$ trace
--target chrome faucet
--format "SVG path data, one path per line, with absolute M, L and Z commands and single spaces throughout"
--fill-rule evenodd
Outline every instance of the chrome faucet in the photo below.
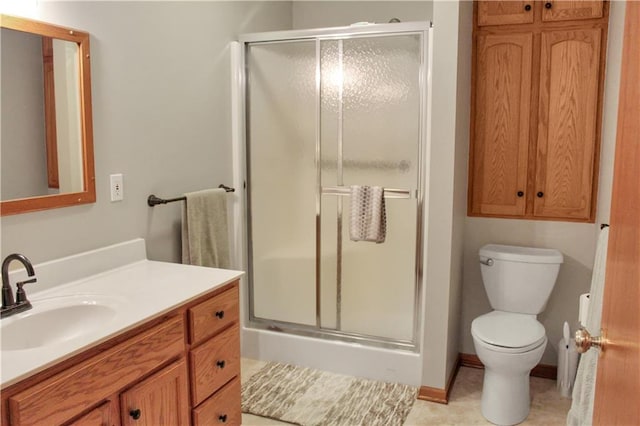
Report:
M 21 254 L 14 253 L 7 256 L 2 263 L 2 305 L 0 311 L 0 319 L 32 308 L 31 304 L 27 299 L 26 294 L 23 288 L 25 284 L 36 282 L 35 273 L 33 266 L 27 257 Z M 28 276 L 34 278 L 15 283 L 17 288 L 15 302 L 9 278 L 9 264 L 14 260 L 18 260 L 23 264 L 27 271 Z

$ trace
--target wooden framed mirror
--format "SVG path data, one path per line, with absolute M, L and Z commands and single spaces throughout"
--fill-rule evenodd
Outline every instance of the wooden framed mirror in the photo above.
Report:
M 0 15 L 1 71 L 1 123 L 0 212 L 1 216 L 96 202 L 93 144 L 89 34 L 81 31 L 8 15 Z

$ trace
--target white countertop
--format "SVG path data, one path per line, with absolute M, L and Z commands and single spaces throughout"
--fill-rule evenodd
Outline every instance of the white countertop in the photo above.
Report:
M 122 257 L 122 245 L 113 246 L 103 249 L 78 255 L 41 265 L 34 265 L 38 282 L 26 287 L 28 297 L 34 309 L 2 319 L 2 327 L 38 311 L 39 302 L 46 303 L 47 299 L 80 295 L 97 295 L 112 299 L 117 307 L 117 314 L 95 330 L 66 341 L 37 348 L 17 350 L 1 350 L 1 384 L 4 388 L 83 351 L 161 315 L 216 288 L 229 283 L 240 277 L 244 272 L 145 260 L 143 240 L 132 240 L 124 248 L 135 254 Z M 72 277 L 78 263 L 83 264 L 85 269 L 96 273 L 70 282 L 50 284 L 54 281 L 59 282 L 65 278 L 46 274 L 52 269 L 57 269 L 57 274 L 66 269 Z M 100 271 L 100 257 L 112 259 L 109 266 L 113 266 L 114 250 L 120 253 L 117 267 Z M 41 281 L 48 281 L 43 291 L 34 292 Z M 44 277 L 39 274 L 39 268 L 44 271 Z M 86 267 L 93 262 L 95 267 Z

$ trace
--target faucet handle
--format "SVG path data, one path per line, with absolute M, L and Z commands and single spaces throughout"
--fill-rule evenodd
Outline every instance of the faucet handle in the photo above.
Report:
M 21 303 L 28 302 L 25 291 L 24 292 L 23 286 L 26 284 L 33 283 L 37 281 L 37 278 L 33 278 L 31 279 L 19 282 L 16 283 L 17 288 L 16 295 L 16 303 Z

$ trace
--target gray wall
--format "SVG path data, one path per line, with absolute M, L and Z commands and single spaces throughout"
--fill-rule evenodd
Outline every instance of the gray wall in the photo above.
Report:
M 470 84 L 470 46 L 471 2 L 438 1 L 433 4 L 433 18 L 434 28 L 432 108 L 430 167 L 428 178 L 429 190 L 427 205 L 428 225 L 427 260 L 425 268 L 425 297 L 423 343 L 423 362 L 422 385 L 443 389 L 455 365 L 458 353 L 461 287 L 462 283 L 463 232 L 466 202 L 466 169 L 468 145 L 468 132 Z
M 578 306 L 578 295 L 589 291 L 599 224 L 608 222 L 611 194 L 616 125 L 623 24 L 624 20 L 624 2 L 611 2 L 604 104 L 597 219 L 595 224 L 585 224 L 564 222 L 511 220 L 505 219 L 467 218 L 465 222 L 465 248 L 463 298 L 460 352 L 465 353 L 475 353 L 470 327 L 474 318 L 491 310 L 481 279 L 477 255 L 479 248 L 486 243 L 499 243 L 526 246 L 557 248 L 564 254 L 564 263 L 545 311 L 538 317 L 545 327 L 549 342 L 540 363 L 557 365 L 557 345 L 562 336 L 562 324 L 568 320 L 573 332 L 577 328 Z
M 417 21 L 429 21 L 432 17 L 432 1 L 297 1 L 293 1 L 293 29 L 345 26 L 358 22 L 365 22 L 386 23 L 392 18 L 399 18 L 402 22 Z
M 240 33 L 291 29 L 291 3 L 285 2 L 39 2 L 37 19 L 87 31 L 91 34 L 92 78 L 97 201 L 93 204 L 4 217 L 1 221 L 1 257 L 13 252 L 25 253 L 35 263 L 138 237 L 146 238 L 149 257 L 156 260 L 179 261 L 180 203 L 150 208 L 145 204 L 148 194 L 170 197 L 231 181 L 230 65 L 229 44 Z M 124 202 L 109 202 L 109 177 L 111 173 L 124 173 Z
M 42 39 L 40 36 L 2 28 L 1 37 L 1 76 L 2 80 L 1 101 L 2 120 L 1 133 L 2 146 L 0 155 L 1 159 L 0 198 L 6 200 L 48 194 L 48 185 L 45 140 L 44 113 L 44 93 Z

